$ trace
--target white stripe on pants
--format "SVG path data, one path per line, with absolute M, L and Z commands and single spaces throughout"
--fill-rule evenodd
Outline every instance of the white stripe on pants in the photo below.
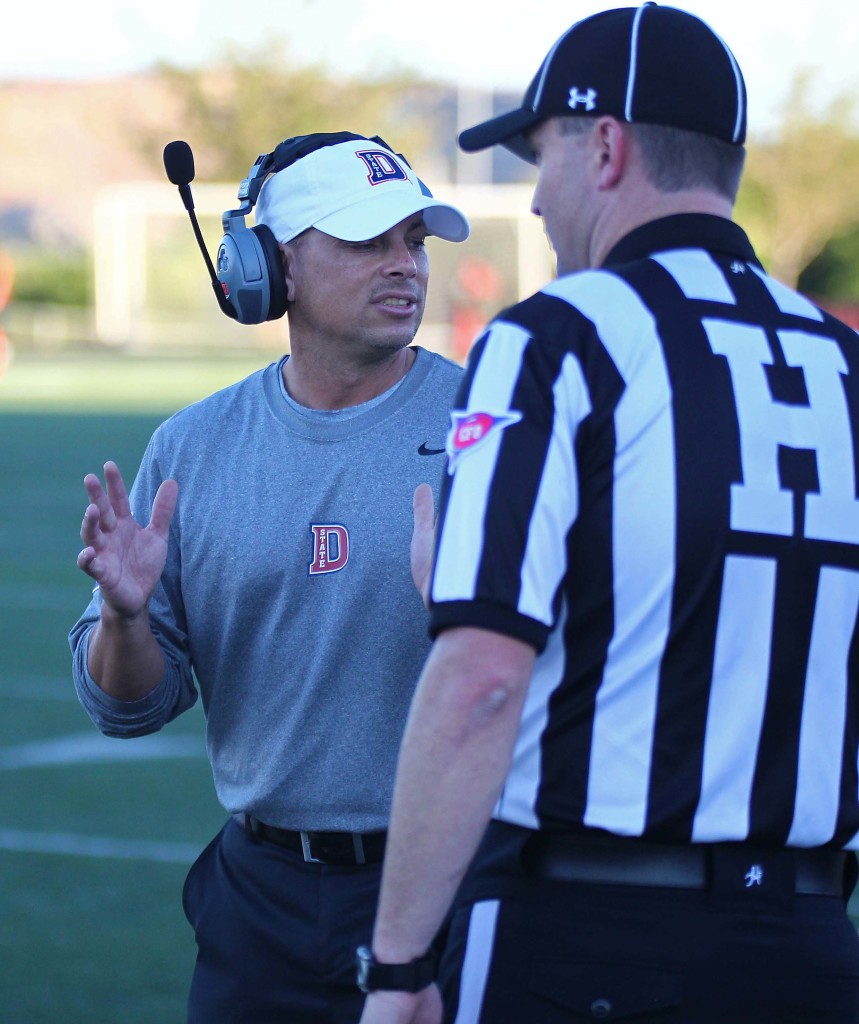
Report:
M 455 1024 L 475 1024 L 479 1021 L 488 977 L 491 964 L 497 918 L 500 905 L 498 900 L 477 902 L 472 909 L 469 921 L 468 932 L 460 984 L 460 996 Z

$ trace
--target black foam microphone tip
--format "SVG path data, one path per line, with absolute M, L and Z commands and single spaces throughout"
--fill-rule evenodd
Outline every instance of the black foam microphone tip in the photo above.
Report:
M 193 155 L 190 147 L 186 141 L 173 141 L 166 145 L 163 154 L 164 167 L 168 178 L 172 183 L 180 187 L 187 186 L 194 178 L 195 172 Z

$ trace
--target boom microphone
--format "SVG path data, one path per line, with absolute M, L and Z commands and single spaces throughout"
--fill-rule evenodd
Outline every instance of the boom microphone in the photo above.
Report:
M 168 180 L 177 186 L 184 205 L 189 215 L 197 242 L 206 264 L 215 296 L 222 311 L 233 319 L 237 319 L 237 314 L 233 305 L 225 296 L 222 284 L 218 279 L 210 257 L 206 248 L 194 209 L 194 205 L 190 184 L 195 175 L 193 155 L 190 147 L 187 142 L 177 140 L 166 145 L 163 154 L 163 161 Z
M 163 155 L 164 164 L 168 179 L 178 187 L 187 210 L 193 210 L 194 206 L 189 183 L 195 178 L 194 158 L 190 147 L 185 141 L 175 141 L 170 143 L 165 147 Z

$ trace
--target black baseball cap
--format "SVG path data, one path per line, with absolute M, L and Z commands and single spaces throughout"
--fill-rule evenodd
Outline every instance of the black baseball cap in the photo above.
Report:
M 628 122 L 664 125 L 706 134 L 736 145 L 744 144 L 747 124 L 745 84 L 738 63 L 726 44 L 700 19 L 684 11 L 648 2 L 639 7 L 607 10 L 575 23 L 552 47 L 526 92 L 519 108 L 462 131 L 458 143 L 465 152 L 474 152 L 500 143 L 526 161 L 534 163 L 534 155 L 524 134 L 543 120 L 558 116 L 592 116 L 611 115 Z

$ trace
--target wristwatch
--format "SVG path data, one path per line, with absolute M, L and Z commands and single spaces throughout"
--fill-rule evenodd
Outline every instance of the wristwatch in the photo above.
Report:
M 432 948 L 421 956 L 407 963 L 391 964 L 378 962 L 369 946 L 360 946 L 357 950 L 357 985 L 365 993 L 381 990 L 407 991 L 415 993 L 425 988 L 434 980 L 435 970 L 435 955 Z

